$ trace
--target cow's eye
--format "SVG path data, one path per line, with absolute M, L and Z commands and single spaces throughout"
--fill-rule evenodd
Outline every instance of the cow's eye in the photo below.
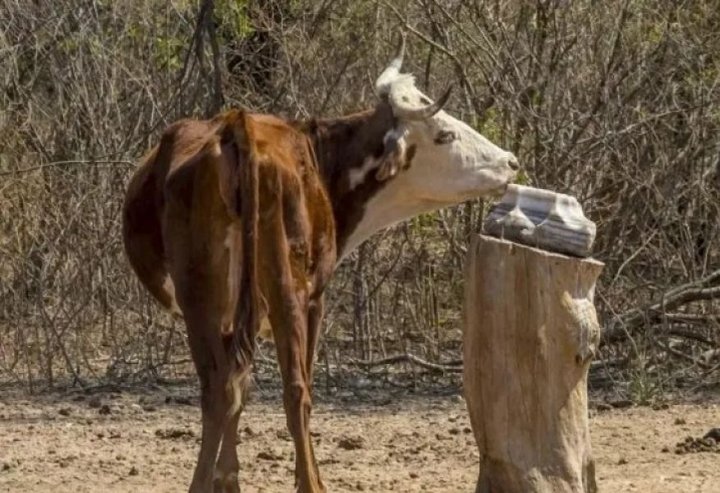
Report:
M 437 133 L 434 139 L 435 144 L 441 145 L 444 144 L 448 144 L 452 142 L 458 138 L 455 132 L 447 130 L 442 130 Z

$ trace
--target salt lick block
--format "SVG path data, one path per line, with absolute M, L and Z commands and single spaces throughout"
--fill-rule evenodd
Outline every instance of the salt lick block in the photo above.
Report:
M 509 185 L 506 192 L 499 202 L 493 206 L 483 225 L 483 230 L 487 234 L 546 250 L 583 257 L 589 257 L 596 234 L 596 224 L 586 218 L 578 201 L 572 196 L 541 189 L 519 185 Z

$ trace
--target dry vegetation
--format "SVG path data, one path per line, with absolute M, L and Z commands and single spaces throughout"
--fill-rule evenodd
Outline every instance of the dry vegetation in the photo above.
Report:
M 435 94 L 450 81 L 457 84 L 450 110 L 520 158 L 531 184 L 577 195 L 599 230 L 595 256 L 607 264 L 595 296 L 607 332 L 600 362 L 594 368 L 592 382 L 636 401 L 652 401 L 673 388 L 696 389 L 719 384 L 720 330 L 716 298 L 720 292 L 719 208 L 720 126 L 720 13 L 714 0 L 536 1 L 376 0 L 129 0 L 118 2 L 107 0 L 0 0 L 0 379 L 37 389 L 48 384 L 122 382 L 173 377 L 189 370 L 182 325 L 161 314 L 131 274 L 122 252 L 118 224 L 124 187 L 134 165 L 166 125 L 179 117 L 211 114 L 224 107 L 241 106 L 298 117 L 341 114 L 374 104 L 371 82 L 391 56 L 398 31 L 409 32 L 409 67 L 428 94 Z M 362 374 L 380 375 L 391 385 L 415 384 L 432 374 L 455 371 L 459 359 L 463 264 L 469 235 L 480 228 L 485 205 L 476 201 L 402 224 L 369 241 L 347 260 L 332 285 L 320 358 L 320 377 L 333 386 L 366 381 Z

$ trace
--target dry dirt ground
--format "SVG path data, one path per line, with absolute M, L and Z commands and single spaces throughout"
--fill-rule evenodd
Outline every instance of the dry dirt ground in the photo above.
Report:
M 33 397 L 0 390 L 0 492 L 183 492 L 188 484 L 198 447 L 199 411 L 193 390 L 157 389 L 153 391 L 131 392 L 70 393 Z M 388 397 L 369 404 L 338 397 L 315 405 L 313 433 L 322 472 L 329 491 L 473 492 L 478 458 L 462 399 L 457 396 L 435 397 Z M 675 455 L 675 444 L 688 436 L 699 437 L 711 428 L 720 426 L 720 401 L 714 399 L 701 404 L 674 405 L 657 411 L 647 407 L 592 411 L 592 435 L 599 487 L 604 492 L 683 493 L 720 493 L 720 453 L 709 452 Z M 284 425 L 284 418 L 279 402 L 261 398 L 249 404 L 239 428 L 242 492 L 292 492 L 292 445 Z

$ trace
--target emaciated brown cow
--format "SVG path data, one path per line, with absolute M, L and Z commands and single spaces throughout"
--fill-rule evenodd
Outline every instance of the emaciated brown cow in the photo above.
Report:
M 236 434 L 256 339 L 264 319 L 269 319 L 283 381 L 283 397 L 287 423 L 296 448 L 296 484 L 300 492 L 324 492 L 309 435 L 313 359 L 323 310 L 323 291 L 339 260 L 377 230 L 407 218 L 472 198 L 502 191 L 515 176 L 516 158 L 442 110 L 449 91 L 433 104 L 415 87 L 413 77 L 399 73 L 402 51 L 378 79 L 375 89 L 380 100 L 374 109 L 341 118 L 292 122 L 273 116 L 233 110 L 206 121 L 184 120 L 171 125 L 137 171 L 129 185 L 123 215 L 124 244 L 131 264 L 144 285 L 164 306 L 181 314 L 186 322 L 189 345 L 201 384 L 202 438 L 199 457 L 190 488 L 190 492 L 239 492 Z

